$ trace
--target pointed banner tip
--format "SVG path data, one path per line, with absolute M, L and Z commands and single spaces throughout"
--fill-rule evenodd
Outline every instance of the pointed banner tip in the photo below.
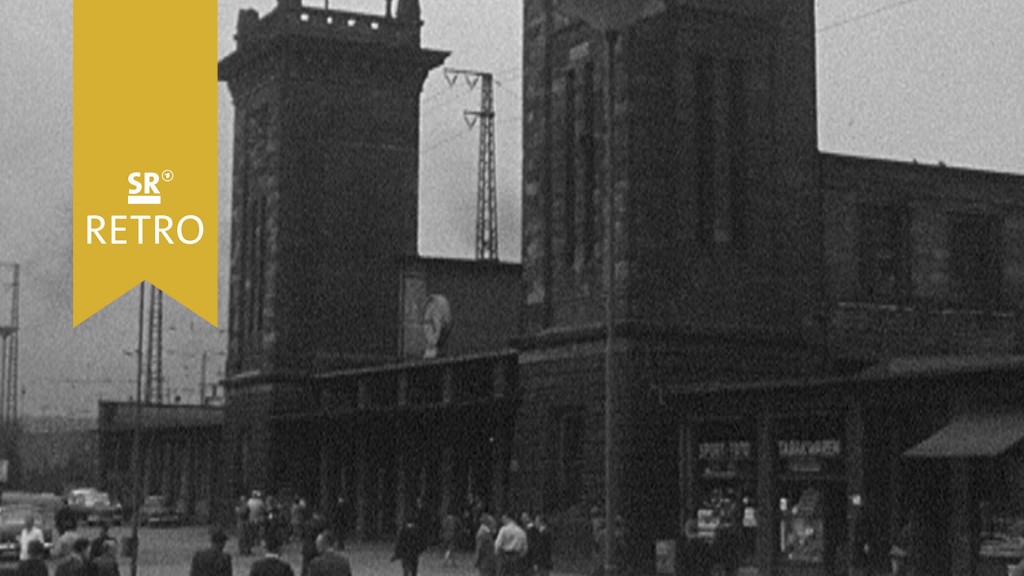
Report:
M 217 47 L 216 3 L 183 3 L 168 11 L 161 3 L 131 0 L 107 0 L 103 2 L 74 2 L 73 197 L 73 325 L 79 325 L 146 279 L 159 288 L 212 325 L 217 323 L 217 206 L 217 97 L 216 93 L 217 69 L 210 57 Z M 198 30 L 182 44 L 180 30 Z M 132 90 L 116 90 L 127 78 L 132 80 Z M 140 26 L 139 22 L 158 22 L 160 26 Z

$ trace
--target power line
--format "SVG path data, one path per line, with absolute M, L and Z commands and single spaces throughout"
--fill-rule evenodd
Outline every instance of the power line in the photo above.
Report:
M 861 14 L 830 23 L 817 29 L 818 34 L 824 32 L 876 16 L 883 13 L 894 10 L 919 1 L 920 0 L 901 0 Z
M 422 153 L 426 154 L 471 133 L 470 131 L 459 130 L 459 132 L 451 136 L 440 141 L 438 141 L 424 149 Z

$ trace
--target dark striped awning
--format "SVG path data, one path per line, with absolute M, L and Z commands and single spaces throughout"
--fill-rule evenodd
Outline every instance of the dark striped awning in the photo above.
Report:
M 961 415 L 921 443 L 904 452 L 904 456 L 915 458 L 954 458 L 995 457 L 1005 452 L 1024 439 L 1024 412 L 998 412 L 994 413 L 973 413 Z

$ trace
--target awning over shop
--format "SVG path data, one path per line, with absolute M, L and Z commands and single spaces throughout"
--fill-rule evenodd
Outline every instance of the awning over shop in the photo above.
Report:
M 996 413 L 977 413 L 961 415 L 927 439 L 905 452 L 904 456 L 916 458 L 951 458 L 992 457 L 1000 455 L 1024 439 L 1024 412 L 1000 412 Z

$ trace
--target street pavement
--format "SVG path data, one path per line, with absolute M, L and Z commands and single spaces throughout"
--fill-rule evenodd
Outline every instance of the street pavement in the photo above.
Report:
M 139 576 L 188 576 L 191 558 L 194 552 L 208 545 L 208 529 L 204 527 L 183 527 L 179 528 L 140 528 Z M 348 546 L 346 552 L 353 569 L 353 576 L 401 576 L 402 572 L 399 562 L 390 562 L 392 549 L 388 543 L 356 543 Z M 432 548 L 421 557 L 419 575 L 424 576 L 476 576 L 477 572 L 472 565 L 472 556 L 467 553 L 456 554 L 456 567 L 443 566 L 441 552 Z M 228 543 L 226 550 L 232 557 L 233 572 L 235 576 L 247 576 L 252 563 L 261 556 L 262 552 L 256 549 L 253 556 L 240 557 L 237 552 L 237 542 L 233 537 Z M 299 543 L 293 542 L 284 548 L 283 558 L 291 564 L 297 576 L 300 570 Z M 128 527 L 114 527 L 110 532 L 119 542 L 131 532 Z M 130 564 L 128 558 L 120 558 L 121 576 L 130 576 Z M 0 568 L 0 575 L 13 574 L 13 565 L 7 564 Z M 96 529 L 85 529 L 82 534 L 92 539 L 96 533 Z M 55 570 L 51 562 L 50 574 Z

